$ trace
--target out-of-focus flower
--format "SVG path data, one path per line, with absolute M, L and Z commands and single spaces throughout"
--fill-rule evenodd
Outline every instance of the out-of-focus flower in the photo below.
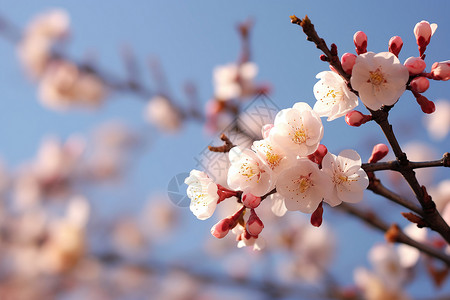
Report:
M 273 185 L 272 173 L 269 167 L 264 164 L 256 154 L 256 153 L 249 149 L 243 149 L 238 146 L 231 148 L 229 155 L 231 165 L 229 169 L 227 182 L 229 187 L 234 190 L 239 190 L 250 193 L 256 196 L 262 196 L 269 192 Z
M 239 65 L 235 64 L 230 64 L 216 67 L 213 72 L 214 86 L 215 91 L 214 93 L 216 98 L 224 101 L 252 95 L 255 91 L 255 87 L 253 81 L 259 71 L 257 65 L 251 62 L 247 62 Z
M 60 60 L 52 62 L 45 71 L 39 85 L 39 94 L 41 102 L 46 106 L 52 109 L 59 110 L 64 110 L 75 107 L 96 108 L 101 104 L 106 95 L 106 88 L 104 83 L 98 76 L 93 73 L 82 70 L 72 63 L 67 61 Z
M 271 210 L 275 215 L 279 217 L 284 216 L 287 211 L 286 205 L 285 204 L 285 200 L 283 196 L 282 197 L 279 193 L 275 193 L 270 195 L 267 198 L 272 200 Z
M 30 75 L 35 78 L 40 77 L 44 72 L 51 59 L 51 52 L 55 42 L 64 38 L 68 35 L 69 31 L 70 20 L 68 14 L 64 11 L 60 9 L 54 9 L 38 16 L 30 22 L 26 29 L 22 39 L 18 47 L 18 55 Z
M 449 179 L 441 181 L 437 186 L 436 186 L 429 189 L 429 193 L 432 197 L 432 198 L 436 205 L 438 211 L 442 214 L 445 208 L 449 203 L 450 205 L 450 179 Z
M 322 117 L 326 116 L 328 117 L 327 121 L 331 121 L 344 115 L 358 105 L 358 99 L 356 95 L 349 90 L 345 81 L 337 73 L 330 71 L 325 71 L 317 74 L 316 78 L 321 80 L 314 85 L 314 96 L 316 97 L 317 101 L 314 106 L 314 111 L 318 113 L 318 115 Z
M 172 104 L 170 100 L 163 96 L 159 95 L 150 99 L 145 110 L 145 118 L 147 121 L 163 131 L 168 132 L 175 132 L 179 130 L 181 126 L 182 122 L 182 116 L 179 110 Z
M 448 134 L 450 130 L 450 102 L 446 100 L 441 100 L 435 102 L 436 111 L 432 114 L 427 114 L 424 118 L 425 126 L 428 131 L 429 135 L 435 140 L 439 141 L 445 139 Z
M 44 272 L 53 273 L 58 273 L 67 271 L 76 266 L 84 254 L 85 248 L 85 228 L 87 224 L 90 212 L 89 204 L 84 197 L 76 196 L 70 202 L 65 217 L 54 222 L 50 229 L 50 234 L 48 239 L 40 250 L 40 266 Z
M 269 140 L 285 150 L 288 155 L 298 155 L 302 157 L 305 157 L 315 152 L 317 149 L 323 136 L 323 126 L 320 118 L 316 112 L 312 110 L 308 104 L 303 102 L 298 102 L 290 109 L 286 109 L 282 110 L 277 114 L 274 122 L 274 126 L 271 130 L 269 136 Z
M 238 224 L 232 231 L 236 234 L 238 241 L 237 247 L 239 248 L 248 247 L 253 247 L 253 250 L 259 251 L 265 248 L 266 244 L 265 239 L 264 239 L 260 236 L 255 237 L 255 236 L 250 235 L 245 228 Z
M 369 108 L 373 110 L 377 110 L 383 105 L 394 105 L 406 89 L 406 84 L 409 78 L 409 73 L 407 68 L 401 64 L 397 57 L 393 54 L 389 52 L 382 52 L 377 54 L 372 52 L 368 52 L 357 57 L 352 73 L 351 82 L 352 87 L 359 92 L 359 96 L 362 102 Z
M 206 173 L 197 170 L 193 170 L 190 172 L 190 176 L 185 179 L 185 184 L 189 185 L 187 189 L 187 195 L 191 200 L 190 209 L 193 213 L 198 219 L 203 220 L 207 219 L 212 216 L 217 205 L 217 202 L 219 198 L 217 185 L 210 179 Z
M 333 185 L 329 176 L 318 168 L 318 165 L 307 159 L 298 159 L 297 164 L 282 172 L 279 176 L 276 184 L 277 192 L 284 196 L 286 208 L 291 211 L 295 211 L 298 210 L 305 213 L 310 213 L 314 212 L 323 199 L 329 197 Z
M 325 155 L 322 161 L 322 170 L 329 175 L 333 184 L 333 190 L 329 197 L 325 198 L 325 202 L 329 203 L 331 206 L 335 206 L 344 201 L 345 202 L 355 203 L 362 200 L 364 191 L 367 187 L 369 183 L 368 177 L 364 170 L 361 167 L 361 159 L 358 153 L 353 150 L 345 150 L 340 152 L 338 156 L 334 155 L 329 152 Z
M 384 281 L 377 275 L 363 268 L 357 268 L 354 272 L 354 279 L 358 287 L 363 291 L 364 299 L 369 300 L 410 300 L 411 298 L 400 288 L 395 289 L 388 287 Z
M 420 255 L 420 251 L 416 248 L 409 246 L 405 244 L 400 244 L 397 246 L 397 250 L 399 257 L 400 261 L 400 265 L 404 268 L 411 268 L 416 264 L 419 259 Z M 426 242 L 427 232 L 427 228 L 420 228 L 415 224 L 410 224 L 403 229 L 404 233 L 414 240 L 422 243 Z
M 430 72 L 433 79 L 446 81 L 450 79 L 450 61 L 445 61 L 443 62 L 435 62 L 432 66 L 431 72 Z

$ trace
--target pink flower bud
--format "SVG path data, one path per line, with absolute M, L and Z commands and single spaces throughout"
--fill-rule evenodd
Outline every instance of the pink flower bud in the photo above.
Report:
M 437 28 L 437 24 L 431 24 L 428 22 L 423 20 L 415 25 L 414 29 L 414 33 L 421 57 L 424 52 L 425 52 L 426 48 L 430 41 L 431 36 L 432 36 Z
M 411 75 L 415 75 L 419 74 L 424 71 L 424 70 L 426 67 L 426 63 L 421 58 L 415 57 L 409 57 L 404 63 L 410 74 Z
M 341 58 L 341 63 L 343 68 L 346 73 L 351 74 L 352 74 L 352 70 L 356 60 L 356 55 L 355 55 L 351 53 L 344 53 Z
M 369 163 L 375 163 L 382 159 L 388 154 L 389 150 L 388 146 L 384 144 L 378 144 L 373 147 L 371 158 L 370 156 L 369 161 Z
M 351 126 L 358 127 L 367 122 L 371 120 L 373 118 L 369 115 L 365 115 L 358 111 L 357 110 L 353 110 L 346 114 L 345 119 L 346 123 Z
M 252 209 L 253 209 L 259 206 L 261 202 L 261 197 L 258 197 L 250 193 L 246 193 L 242 195 L 242 203 L 243 203 L 245 207 Z
M 211 234 L 215 237 L 219 239 L 224 238 L 228 233 L 231 227 L 231 225 L 233 222 L 230 217 L 223 219 L 214 225 L 211 229 Z
M 267 124 L 263 126 L 261 132 L 262 130 L 262 135 L 263 139 L 267 139 L 270 133 L 270 131 L 274 126 L 274 124 Z
M 353 39 L 356 49 L 357 54 L 359 55 L 367 52 L 367 37 L 365 33 L 361 31 L 359 31 L 355 33 Z
M 320 227 L 322 223 L 323 219 L 323 201 L 322 201 L 314 212 L 312 213 L 310 221 L 312 225 L 316 227 Z
M 389 41 L 389 52 L 393 53 L 394 55 L 398 57 L 403 45 L 403 41 L 402 41 L 401 37 L 397 36 L 393 36 Z
M 246 227 L 247 232 L 251 235 L 255 237 L 259 235 L 263 229 L 264 227 L 263 223 L 262 222 L 254 210 L 253 208 L 251 211 L 251 214 L 247 222 Z
M 321 165 L 323 158 L 327 153 L 327 149 L 325 145 L 321 144 L 320 144 L 317 150 L 312 154 L 308 156 L 308 160 L 309 158 L 312 162 L 317 163 L 321 168 Z
M 446 81 L 450 79 L 450 60 L 442 62 L 435 62 L 432 66 L 431 72 L 430 73 L 432 77 L 432 79 Z
M 423 93 L 424 92 L 428 89 L 430 84 L 428 79 L 425 77 L 416 77 L 411 81 L 410 85 L 413 90 L 419 93 Z
M 418 104 L 420 105 L 423 112 L 427 114 L 430 114 L 434 112 L 435 110 L 435 105 L 432 101 L 428 100 L 425 96 L 421 95 L 419 95 L 416 99 Z

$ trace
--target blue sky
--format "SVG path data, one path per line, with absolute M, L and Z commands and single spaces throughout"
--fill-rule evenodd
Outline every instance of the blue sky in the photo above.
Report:
M 317 73 L 329 68 L 317 58 L 321 53 L 306 40 L 300 28 L 289 21 L 289 15 L 294 14 L 302 18 L 306 13 L 315 25 L 318 32 L 328 43 L 335 42 L 338 46 L 339 53 L 354 52 L 352 37 L 357 30 L 363 30 L 368 36 L 368 50 L 376 52 L 387 51 L 387 43 L 392 36 L 397 35 L 403 37 L 404 47 L 400 55 L 400 61 L 418 54 L 413 33 L 413 26 L 423 19 L 439 25 L 427 52 L 428 70 L 432 62 L 448 60 L 450 39 L 449 1 L 432 1 L 434 5 L 421 1 L 252 1 L 113 1 L 34 1 L 22 2 L 0 0 L 0 14 L 22 28 L 34 14 L 53 7 L 63 7 L 70 13 L 72 24 L 72 40 L 68 49 L 71 56 L 80 59 L 87 53 L 95 53 L 101 68 L 119 75 L 125 75 L 119 49 L 126 44 L 133 49 L 142 65 L 143 79 L 152 86 L 147 64 L 149 56 L 159 57 L 174 96 L 181 98 L 184 81 L 191 80 L 197 84 L 201 100 L 204 104 L 212 94 L 212 69 L 217 65 L 235 61 L 239 52 L 239 39 L 235 29 L 236 23 L 252 17 L 255 25 L 252 34 L 252 57 L 259 67 L 258 79 L 270 82 L 274 89 L 270 97 L 281 108 L 289 107 L 299 100 L 314 103 L 312 90 Z M 143 121 L 142 111 L 146 102 L 131 95 L 116 94 L 98 111 L 71 111 L 64 113 L 51 111 L 41 106 L 37 100 L 35 85 L 26 80 L 19 65 L 12 45 L 0 39 L 0 104 L 0 155 L 10 167 L 33 157 L 42 137 L 46 135 L 68 136 L 73 133 L 87 134 L 101 122 L 112 119 L 122 120 L 154 140 L 139 158 L 131 175 L 132 186 L 124 186 L 118 198 L 126 199 L 130 194 L 142 199 L 154 191 L 164 191 L 170 179 L 176 174 L 188 171 L 195 165 L 194 157 L 215 137 L 198 134 L 203 131 L 200 125 L 191 123 L 178 134 L 166 136 L 157 133 Z M 374 123 L 362 128 L 350 128 L 340 119 L 325 125 L 324 143 L 334 154 L 345 148 L 358 148 L 363 158 L 367 160 L 372 145 L 384 140 Z M 429 139 L 420 125 L 422 114 L 412 95 L 406 93 L 392 114 L 393 123 L 399 128 L 410 127 L 409 121 L 414 120 L 413 129 L 398 137 L 403 144 L 411 139 Z M 431 100 L 449 98 L 450 88 L 447 83 L 435 82 L 425 94 Z M 436 145 L 441 152 L 449 151 L 448 139 Z M 136 204 L 118 200 L 115 204 L 124 210 Z M 203 226 L 204 232 L 209 233 L 209 226 Z M 345 275 L 346 281 L 351 280 L 351 276 Z M 358 259 L 365 259 L 362 253 Z

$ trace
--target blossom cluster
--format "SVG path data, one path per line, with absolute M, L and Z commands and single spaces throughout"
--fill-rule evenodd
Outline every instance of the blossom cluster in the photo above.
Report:
M 237 197 L 241 205 L 235 214 L 221 221 L 212 228 L 212 234 L 219 238 L 225 237 L 231 229 L 238 235 L 239 245 L 253 245 L 256 249 L 261 248 L 256 241 L 264 226 L 257 213 L 256 209 L 265 198 L 272 198 L 274 214 L 281 215 L 287 210 L 312 214 L 311 223 L 319 227 L 322 221 L 323 201 L 333 207 L 343 202 L 360 202 L 369 182 L 367 174 L 361 167 L 361 158 L 355 150 L 345 150 L 336 155 L 328 152 L 326 147 L 320 143 L 324 134 L 323 124 L 317 112 L 304 102 L 298 102 L 292 108 L 281 110 L 276 116 L 273 124 L 268 124 L 262 127 L 263 140 L 254 141 L 250 149 L 237 146 L 230 149 L 229 154 L 230 165 L 227 178 L 228 188 L 218 185 L 211 180 L 206 173 L 194 169 L 184 183 L 189 185 L 187 192 L 191 200 L 190 210 L 201 220 L 209 218 L 215 210 L 218 204 L 227 198 Z M 244 214 L 247 210 L 251 211 L 249 217 Z
M 46 107 L 57 110 L 63 110 L 74 107 L 95 107 L 99 106 L 106 95 L 106 86 L 102 79 L 91 70 L 75 64 L 58 53 L 58 48 L 61 48 L 63 43 L 68 38 L 70 29 L 70 19 L 68 15 L 64 10 L 58 9 L 54 9 L 38 16 L 30 22 L 19 44 L 18 50 L 18 54 L 28 74 L 33 78 L 39 82 L 39 96 L 41 101 Z

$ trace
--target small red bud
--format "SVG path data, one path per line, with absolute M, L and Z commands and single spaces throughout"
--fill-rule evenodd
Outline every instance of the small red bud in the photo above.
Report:
M 357 56 L 351 53 L 344 53 L 341 58 L 341 64 L 345 72 L 351 75 L 352 74 L 352 70 L 355 63 L 356 59 Z
M 353 110 L 346 114 L 345 119 L 346 123 L 351 126 L 358 127 L 367 122 L 373 119 L 371 115 L 365 115 L 360 112 L 356 110 Z
M 418 93 L 422 93 L 426 91 L 429 87 L 430 84 L 428 79 L 425 77 L 415 77 L 410 83 L 411 88 L 416 92 Z
M 313 153 L 314 154 L 308 155 L 308 159 L 309 159 L 313 162 L 319 165 L 319 168 L 321 168 L 321 165 L 323 158 L 327 153 L 327 149 L 325 145 L 321 144 L 317 147 L 319 148 Z
M 323 219 L 323 201 L 322 201 L 314 212 L 312 213 L 310 221 L 312 225 L 316 227 L 320 227 L 322 223 Z
M 425 96 L 421 95 L 419 95 L 416 99 L 418 104 L 420 105 L 423 112 L 427 114 L 430 114 L 434 112 L 435 110 L 435 105 L 432 101 L 428 100 Z
M 328 57 L 326 55 L 322 54 L 321 54 L 319 58 L 320 58 L 320 60 L 327 62 L 329 61 Z
M 393 53 L 397 58 L 403 46 L 403 42 L 400 36 L 395 36 L 391 38 L 389 42 L 389 52 Z
M 257 236 L 260 234 L 264 227 L 263 223 L 257 215 L 254 209 L 252 209 L 251 212 L 250 216 L 247 222 L 246 227 L 247 232 L 252 236 L 256 237 Z
M 388 154 L 389 150 L 388 146 L 384 144 L 381 143 L 374 146 L 372 152 L 371 157 L 370 157 L 368 162 L 371 163 L 375 163 L 379 161 L 385 157 Z
M 250 193 L 246 193 L 242 195 L 242 203 L 243 203 L 245 207 L 253 209 L 259 206 L 261 202 L 261 197 L 258 197 Z
M 333 56 L 337 56 L 338 54 L 338 52 L 336 44 L 332 43 L 330 49 L 330 51 Z
M 359 31 L 355 33 L 353 39 L 356 49 L 355 49 L 357 54 L 359 55 L 367 52 L 367 36 L 364 32 L 360 31 Z
M 431 72 L 430 72 L 432 79 L 439 80 L 447 81 L 450 80 L 450 59 L 449 61 L 437 62 L 435 62 L 432 66 Z
M 424 71 L 425 67 L 426 69 L 426 64 L 424 60 L 420 58 L 416 57 L 409 57 L 404 63 L 404 64 L 408 70 L 410 75 L 415 75 L 419 74 Z

